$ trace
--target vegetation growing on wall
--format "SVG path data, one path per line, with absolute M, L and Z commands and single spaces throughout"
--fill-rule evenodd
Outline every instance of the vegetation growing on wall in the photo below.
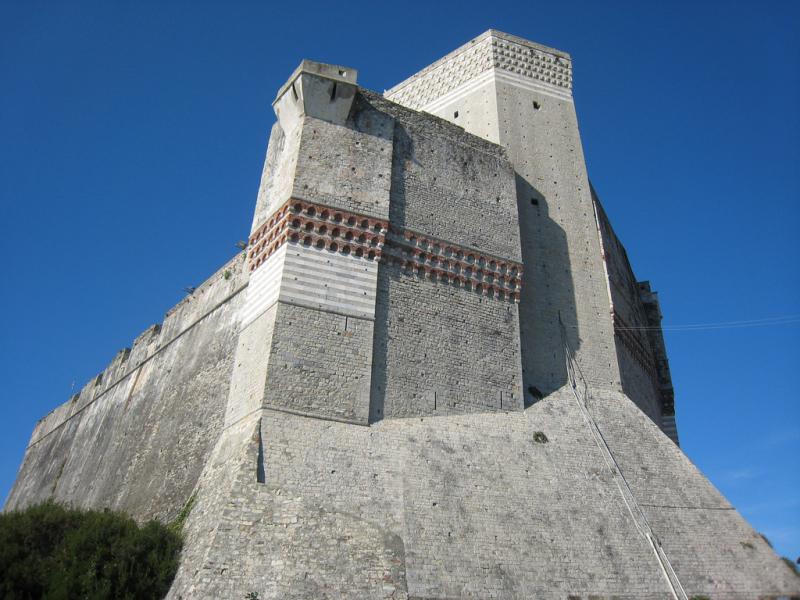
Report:
M 0 514 L 0 597 L 8 600 L 85 598 L 90 599 L 115 598 L 137 600 L 163 598 L 170 586 L 178 567 L 182 538 L 180 532 L 154 521 L 139 526 L 128 516 L 121 513 L 78 510 L 48 502 L 24 510 Z

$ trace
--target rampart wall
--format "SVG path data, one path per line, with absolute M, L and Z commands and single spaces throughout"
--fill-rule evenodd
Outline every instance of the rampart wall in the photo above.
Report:
M 616 328 L 615 335 L 623 389 L 631 398 L 635 398 L 641 409 L 657 423 L 660 423 L 661 411 L 659 406 L 654 356 L 651 348 L 646 329 L 648 322 L 639 297 L 638 285 L 624 247 L 616 235 L 604 210 L 597 197 L 593 195 L 601 235 Z
M 637 281 L 625 249 L 615 232 L 594 190 L 592 190 L 598 226 L 600 233 L 614 320 L 616 349 L 623 391 L 656 423 L 677 443 L 671 378 L 661 328 L 661 315 L 656 294 L 650 290 L 649 283 Z
M 123 510 L 141 519 L 155 517 L 167 520 L 175 516 L 190 495 L 221 430 L 233 362 L 233 351 L 238 331 L 238 312 L 246 282 L 243 256 L 239 254 L 166 314 L 163 324 L 150 327 L 136 339 L 131 348 L 120 351 L 108 367 L 84 386 L 80 393 L 37 422 L 16 481 L 5 508 L 16 508 L 50 498 L 78 506 L 94 507 L 103 506 Z

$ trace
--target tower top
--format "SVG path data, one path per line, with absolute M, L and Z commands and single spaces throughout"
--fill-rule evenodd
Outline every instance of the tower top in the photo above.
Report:
M 548 89 L 556 96 L 571 100 L 572 76 L 571 58 L 568 53 L 490 28 L 483 33 L 385 92 L 385 97 L 414 109 L 432 112 L 430 105 L 454 90 L 493 71 L 497 71 L 504 75 L 524 80 L 537 87 Z
M 273 105 L 276 115 L 285 131 L 291 131 L 298 122 L 301 116 L 305 115 L 342 125 L 347 119 L 357 88 L 357 70 L 349 67 L 303 60 L 286 82 L 279 90 Z
M 347 66 L 322 63 L 306 59 L 304 59 L 293 72 L 286 82 L 279 89 L 277 93 L 275 102 L 277 102 L 280 98 L 295 81 L 299 77 L 305 73 L 310 74 L 344 83 L 356 84 L 358 72 L 356 69 Z

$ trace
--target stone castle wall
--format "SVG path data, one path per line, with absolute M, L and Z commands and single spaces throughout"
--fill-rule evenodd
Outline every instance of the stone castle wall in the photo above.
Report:
M 670 586 L 680 580 L 687 594 L 734 600 L 800 594 L 800 582 L 662 431 L 653 402 L 658 390 L 662 407 L 668 370 L 660 331 L 642 337 L 656 366 L 660 390 L 622 352 L 613 315 L 652 327 L 661 319 L 655 294 L 636 279 L 588 183 L 571 95 L 571 62 L 566 54 L 496 32 L 489 32 L 398 88 L 407 105 L 426 93 L 444 118 L 407 108 L 356 86 L 353 69 L 304 61 L 280 92 L 246 257 L 238 256 L 169 313 L 162 326 L 149 329 L 99 377 L 36 426 L 7 509 L 50 498 L 85 506 L 118 508 L 141 518 L 172 519 L 192 495 L 197 499 L 185 525 L 186 544 L 170 598 L 364 598 L 574 598 L 666 599 L 676 597 Z M 435 86 L 478 64 L 479 84 L 467 78 L 443 92 Z
M 519 308 L 526 403 L 534 402 L 566 383 L 563 335 L 588 378 L 596 385 L 611 390 L 623 389 L 660 426 L 665 417 L 674 431 L 674 410 L 665 349 L 659 334 L 660 316 L 646 309 L 622 244 L 614 233 L 588 181 L 572 94 L 572 61 L 568 54 L 499 32 L 489 31 L 386 92 L 388 97 L 412 108 L 428 111 L 504 147 L 516 171 L 517 210 L 527 285 L 523 290 Z M 664 405 L 670 410 L 662 417 Z
M 558 392 L 524 411 L 381 420 L 370 428 L 264 410 L 233 426 L 201 478 L 197 505 L 188 523 L 188 554 L 178 574 L 169 598 L 238 598 L 257 591 L 261 598 L 493 598 L 669 600 L 673 598 L 655 556 L 618 490 L 619 477 L 609 468 L 571 393 Z M 705 595 L 718 600 L 748 600 L 778 596 L 798 587 L 797 579 L 682 453 L 628 398 L 619 393 L 592 394 L 589 406 L 653 530 L 667 552 L 688 596 Z
M 519 410 L 522 406 L 522 392 L 519 377 L 519 342 L 517 304 L 478 293 L 467 284 L 445 278 L 430 279 L 424 272 L 411 273 L 401 260 L 421 243 L 414 239 L 379 268 L 377 318 L 373 373 L 373 418 L 406 417 L 481 410 Z M 434 245 L 444 240 L 456 248 L 444 261 L 458 259 L 462 271 L 495 261 L 520 262 L 513 167 L 499 148 L 466 135 L 461 129 L 443 121 L 425 117 L 370 94 L 369 101 L 396 119 L 389 218 L 391 229 L 410 231 Z M 471 251 L 477 258 L 470 264 Z M 524 273 L 519 277 L 524 290 Z
M 247 284 L 243 256 L 237 256 L 166 314 L 163 324 L 149 328 L 127 349 L 121 351 L 104 371 L 85 385 L 81 392 L 42 419 L 34 429 L 19 474 L 5 505 L 8 510 L 50 499 L 84 507 L 108 507 L 123 510 L 140 519 L 155 517 L 165 520 L 175 517 L 189 496 L 221 431 L 232 368 L 242 294 Z
M 430 112 L 504 148 L 516 172 L 517 215 L 526 280 L 519 306 L 523 381 L 527 405 L 561 388 L 567 382 L 563 337 L 565 331 L 569 344 L 591 381 L 607 389 L 621 388 L 607 287 L 602 276 L 602 256 L 572 94 L 572 62 L 568 54 L 499 32 L 489 31 L 386 92 L 388 98 L 415 109 Z
M 501 149 L 464 133 L 460 128 L 404 108 L 364 89 L 343 95 L 342 82 L 330 82 L 326 91 L 311 68 L 300 72 L 275 103 L 285 114 L 271 136 L 249 251 L 250 285 L 245 307 L 228 419 L 229 424 L 261 406 L 364 425 L 377 419 L 481 410 L 521 410 L 522 404 L 519 364 L 519 339 L 516 303 L 524 277 L 520 263 L 514 171 Z M 347 118 L 335 123 L 316 118 L 315 113 L 339 102 L 351 102 Z M 286 184 L 287 165 L 294 165 L 293 182 Z M 322 109 L 316 107 L 311 93 L 321 93 Z M 285 115 L 304 102 L 302 115 Z M 470 340 L 485 339 L 478 349 Z M 291 89 L 304 89 L 295 99 Z
M 661 413 L 659 402 L 654 358 L 646 330 L 648 322 L 639 298 L 639 291 L 637 281 L 630 264 L 625 249 L 616 235 L 599 201 L 595 199 L 597 216 L 603 243 L 603 248 L 614 315 L 617 328 L 617 355 L 620 362 L 621 376 L 623 388 L 627 394 L 636 399 L 641 409 L 657 423 L 660 423 Z
M 617 236 L 599 200 L 593 190 L 596 216 L 600 233 L 614 320 L 616 348 L 623 391 L 636 402 L 639 407 L 677 443 L 678 439 L 675 423 L 671 377 L 661 330 L 661 315 L 656 295 L 650 290 L 649 283 L 637 281 L 624 247 Z

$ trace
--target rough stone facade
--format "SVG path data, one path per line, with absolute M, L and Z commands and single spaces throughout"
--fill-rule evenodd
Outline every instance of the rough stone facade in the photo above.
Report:
M 36 424 L 17 479 L 6 503 L 8 509 L 54 498 L 83 506 L 104 506 L 127 511 L 139 518 L 173 519 L 192 492 L 222 429 L 238 331 L 237 321 L 247 283 L 244 256 L 237 256 L 168 313 L 162 325 L 152 327 L 137 338 L 131 348 L 120 351 L 108 367 L 79 392 Z
M 172 519 L 193 497 L 181 566 L 169 597 L 180 598 L 404 598 L 683 599 L 699 596 L 736 600 L 800 595 L 800 582 L 677 447 L 672 391 L 657 298 L 647 282 L 638 282 L 588 180 L 572 97 L 571 58 L 564 53 L 491 30 L 382 96 L 358 87 L 355 69 L 304 61 L 281 89 L 274 104 L 278 121 L 272 130 L 248 248 L 116 357 L 108 369 L 36 426 L 6 510 L 51 498 L 84 506 L 122 508 L 138 518 Z
M 608 281 L 622 389 L 631 398 L 635 398 L 638 405 L 652 420 L 661 426 L 665 433 L 678 443 L 677 430 L 675 426 L 674 395 L 664 341 L 661 329 L 661 315 L 657 294 L 651 290 L 649 282 L 637 282 L 624 248 L 614 231 L 593 189 L 593 195 L 602 245 L 602 249 Z

